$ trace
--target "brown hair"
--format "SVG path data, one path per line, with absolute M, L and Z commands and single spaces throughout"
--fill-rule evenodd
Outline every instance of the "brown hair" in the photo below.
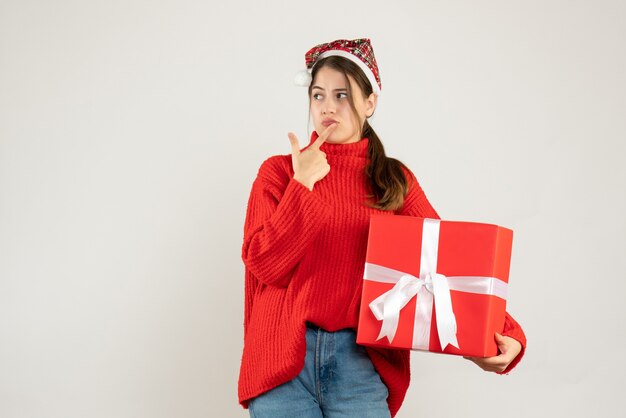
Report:
M 368 200 L 373 198 L 373 202 L 366 202 L 367 206 L 382 210 L 397 210 L 401 208 L 409 187 L 403 168 L 410 172 L 409 168 L 399 160 L 386 156 L 384 147 L 378 136 L 366 119 L 360 129 L 361 137 L 369 138 L 368 155 L 370 162 L 365 169 L 371 194 L 367 195 Z M 352 78 L 360 88 L 366 99 L 373 92 L 372 85 L 358 65 L 347 59 L 337 56 L 329 56 L 318 61 L 314 67 L 311 74 L 313 81 L 318 70 L 326 66 L 338 71 L 344 75 L 346 81 L 350 105 L 354 116 L 358 117 L 348 76 Z M 308 90 L 310 106 L 311 91 L 313 83 L 311 83 Z

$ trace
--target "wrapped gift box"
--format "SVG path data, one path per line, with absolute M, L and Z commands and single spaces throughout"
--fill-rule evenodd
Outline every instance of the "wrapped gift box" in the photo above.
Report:
M 496 225 L 482 223 L 451 221 L 396 215 L 373 214 L 370 220 L 367 251 L 357 337 L 357 344 L 380 347 L 411 349 L 458 355 L 489 357 L 499 354 L 493 333 L 503 331 L 513 231 Z

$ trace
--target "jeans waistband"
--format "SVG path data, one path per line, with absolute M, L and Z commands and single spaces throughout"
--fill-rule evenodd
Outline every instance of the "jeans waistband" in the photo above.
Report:
M 320 329 L 325 331 L 324 329 L 318 326 L 317 325 L 310 322 L 306 321 L 306 327 L 312 329 L 316 330 L 320 330 Z
M 328 333 L 335 332 L 337 333 L 342 332 L 350 332 L 354 333 L 356 332 L 354 329 L 350 328 L 346 328 L 340 329 L 336 331 L 329 331 L 317 325 L 310 322 L 306 321 L 306 327 L 313 330 L 320 330 Z

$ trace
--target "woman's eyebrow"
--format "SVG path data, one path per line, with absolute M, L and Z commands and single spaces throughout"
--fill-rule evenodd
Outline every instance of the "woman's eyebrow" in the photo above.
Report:
M 332 90 L 334 91 L 347 91 L 347 89 L 345 88 L 338 88 L 336 89 Z M 316 85 L 311 88 L 313 89 L 315 89 L 326 90 L 321 87 Z

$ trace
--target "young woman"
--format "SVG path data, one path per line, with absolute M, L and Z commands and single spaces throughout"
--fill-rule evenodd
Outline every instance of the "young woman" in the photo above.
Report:
M 304 57 L 311 72 L 309 82 L 310 115 L 315 127 L 308 145 L 301 150 L 298 138 L 289 132 L 292 154 L 271 156 L 263 162 L 253 183 L 247 208 L 242 249 L 245 272 L 244 346 L 238 385 L 239 403 L 255 417 L 394 417 L 401 405 L 410 383 L 410 350 L 374 348 L 356 345 L 356 336 L 370 215 L 380 213 L 439 218 L 411 170 L 398 160 L 386 156 L 382 143 L 368 122 L 375 110 L 381 86 L 376 62 L 369 38 L 350 40 L 339 40 L 314 46 Z M 520 325 L 507 313 L 503 333 L 494 335 L 501 354 L 490 358 L 468 358 L 485 370 L 506 374 L 522 359 L 526 340 Z

